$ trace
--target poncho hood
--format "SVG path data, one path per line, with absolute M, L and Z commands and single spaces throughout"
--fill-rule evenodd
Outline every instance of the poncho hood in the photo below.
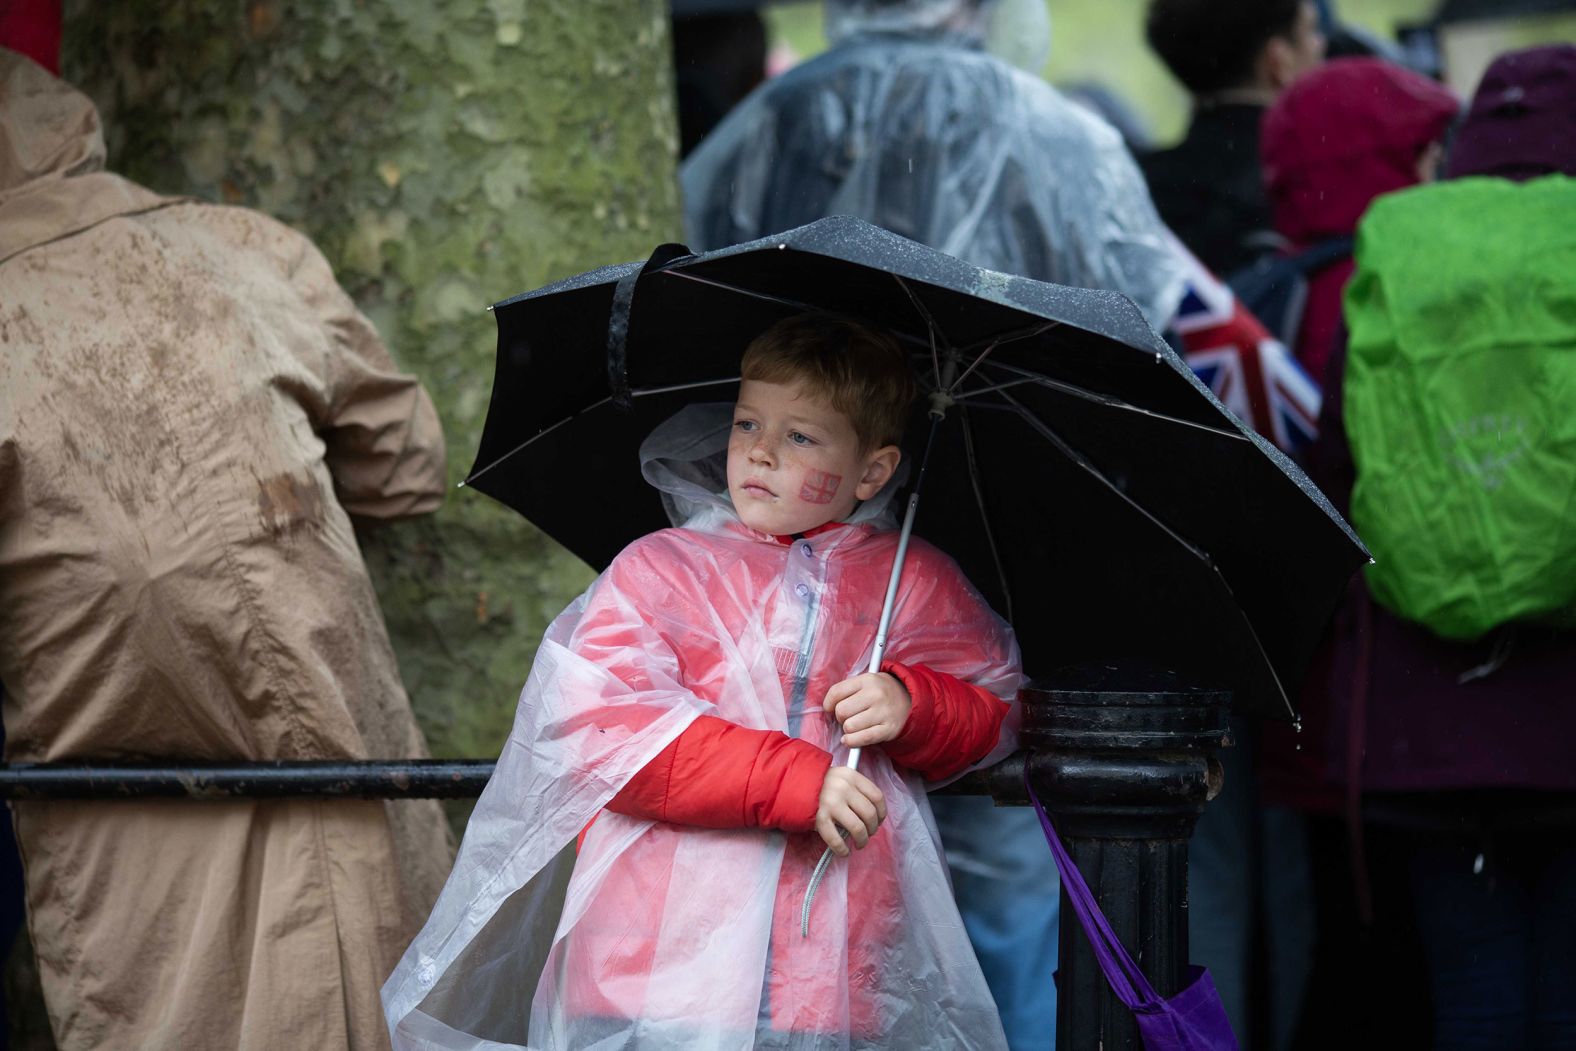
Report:
M 35 180 L 52 177 L 59 178 L 103 169 L 106 153 L 98 112 L 89 99 L 25 56 L 7 49 L 0 49 L 0 202 Z
M 0 47 L 0 261 L 36 245 L 82 230 L 113 216 L 144 211 L 176 202 L 103 171 L 107 154 L 99 116 L 91 100 L 22 54 Z M 71 180 L 71 193 L 61 193 L 59 183 Z M 32 199 L 39 190 L 50 190 L 46 198 Z
M 825 9 L 825 31 L 829 44 L 835 47 L 861 36 L 876 35 L 905 36 L 920 39 L 941 39 L 948 38 L 984 43 L 990 11 L 1000 0 L 828 0 Z
M 691 404 L 653 430 L 642 444 L 639 454 L 644 478 L 661 493 L 664 509 L 673 525 L 712 533 L 727 528 L 743 529 L 728 492 L 726 456 L 733 415 L 732 402 Z M 906 460 L 878 495 L 858 506 L 846 524 L 891 527 L 895 521 L 890 509 L 894 495 L 908 476 Z
M 947 41 L 965 46 L 980 47 L 1030 74 L 1039 75 L 1050 55 L 1050 15 L 1043 0 L 828 0 L 825 6 L 825 32 L 829 43 L 835 47 L 864 36 L 881 36 L 933 41 Z

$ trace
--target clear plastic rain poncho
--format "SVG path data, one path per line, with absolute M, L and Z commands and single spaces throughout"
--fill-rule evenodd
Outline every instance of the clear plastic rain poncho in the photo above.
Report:
M 681 169 L 689 244 L 698 250 L 718 248 L 776 233 L 834 214 L 854 215 L 980 266 L 1061 284 L 1120 291 L 1132 298 L 1157 330 L 1168 325 L 1181 299 L 1185 276 L 1134 162 L 1116 131 L 1031 73 L 1015 68 L 986 50 L 1008 40 L 1023 52 L 1025 39 L 1046 39 L 1047 25 L 1026 15 L 1031 6 L 963 0 L 827 0 L 827 32 L 833 48 L 759 87 L 698 146 Z
M 897 537 L 887 509 L 897 479 L 842 526 L 787 545 L 746 529 L 734 514 L 724 483 L 731 404 L 688 408 L 654 432 L 641 449 L 643 470 L 679 527 L 634 542 L 548 629 L 522 695 L 514 728 L 474 812 L 452 874 L 430 918 L 382 991 L 396 1049 L 559 1048 L 1005 1048 L 999 1020 L 952 900 L 923 782 L 870 748 L 860 769 L 885 793 L 889 816 L 867 847 L 832 865 L 816 896 L 808 939 L 799 930 L 800 906 L 824 845 L 818 836 L 754 829 L 714 830 L 641 820 L 602 809 L 624 784 L 701 714 L 789 733 L 847 757 L 820 705 L 831 684 L 867 668 Z M 887 651 L 893 661 L 926 664 L 1011 699 L 1021 684 L 1016 641 L 949 559 L 916 538 L 910 548 Z M 997 749 L 981 763 L 996 762 L 1016 745 L 1015 703 Z M 566 849 L 595 817 L 576 857 Z

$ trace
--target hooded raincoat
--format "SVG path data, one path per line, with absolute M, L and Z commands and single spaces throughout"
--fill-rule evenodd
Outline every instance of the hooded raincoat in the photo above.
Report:
M 306 238 L 254 212 L 163 198 L 106 171 L 98 117 L 88 100 L 23 57 L 0 48 L 0 661 L 8 760 L 221 761 L 405 757 L 425 754 L 348 515 L 387 520 L 434 510 L 444 487 L 444 450 L 435 410 L 414 378 L 402 374 Z M 374 1048 L 387 1045 L 376 989 L 436 895 L 452 849 L 435 802 L 312 801 L 98 801 L 12 804 L 25 867 L 30 931 L 59 1048 Z
M 998 1017 L 950 895 L 922 778 L 888 747 L 867 750 L 861 768 L 885 793 L 888 818 L 866 848 L 832 865 L 816 897 L 807 939 L 798 929 L 807 883 L 825 846 L 803 821 L 754 809 L 716 829 L 634 816 L 609 804 L 700 718 L 716 719 L 820 756 L 814 786 L 831 762 L 847 758 L 820 706 L 827 689 L 868 663 L 897 538 L 884 511 L 891 487 L 852 517 L 789 543 L 744 528 L 728 502 L 724 478 L 731 405 L 694 406 L 654 432 L 642 448 L 643 469 L 682 526 L 637 540 L 550 626 L 521 697 L 515 726 L 471 821 L 452 875 L 430 919 L 383 991 L 398 1048 L 1004 1048 Z M 1013 699 L 1021 681 L 1015 640 L 948 558 L 917 539 L 911 545 L 886 653 L 892 661 L 917 663 Z M 950 764 L 951 771 L 1004 756 L 1016 739 L 1016 708 L 985 697 L 996 711 L 986 739 Z M 559 910 L 564 849 L 592 819 Z M 669 767 L 674 778 L 705 777 L 705 756 Z
M 787 230 L 832 214 L 851 214 L 980 266 L 1061 284 L 1121 291 L 1131 297 L 1156 329 L 1168 325 L 1182 296 L 1184 273 L 1151 202 L 1142 177 L 1116 130 L 1035 77 L 984 50 L 989 18 L 998 5 L 981 0 L 833 0 L 826 5 L 831 50 L 764 84 L 735 109 L 687 159 L 681 172 L 690 245 L 702 249 L 718 248 Z
M 1287 240 L 1290 252 L 1302 251 L 1333 238 L 1354 236 L 1360 219 L 1375 198 L 1418 183 L 1420 160 L 1428 146 L 1443 141 L 1460 105 L 1447 89 L 1412 71 L 1373 57 L 1330 60 L 1299 78 L 1266 113 L 1261 140 L 1265 188 L 1273 207 L 1276 231 Z M 1342 331 L 1341 296 L 1354 268 L 1349 255 L 1308 275 L 1307 299 L 1295 348 L 1296 356 L 1314 379 L 1322 384 L 1330 355 Z

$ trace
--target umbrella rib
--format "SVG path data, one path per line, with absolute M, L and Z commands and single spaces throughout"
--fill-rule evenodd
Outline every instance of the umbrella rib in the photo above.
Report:
M 740 376 L 732 376 L 720 378 L 653 388 L 634 389 L 630 392 L 632 397 L 637 397 L 678 392 L 714 386 L 726 385 L 740 382 Z
M 1078 466 L 1091 475 L 1120 498 L 1142 514 L 1202 561 L 1213 567 L 1213 562 L 1209 555 L 1175 531 L 1155 515 L 1132 499 L 1087 459 L 1026 407 L 1006 392 L 999 392 L 1001 397 L 1035 430 Z
M 893 273 L 893 277 L 906 294 L 917 312 L 926 323 L 932 360 L 935 374 L 935 389 L 939 391 L 943 386 L 941 367 L 936 335 L 937 329 L 932 315 L 901 276 Z
M 466 487 L 496 466 L 563 425 L 579 417 L 609 404 L 612 399 L 607 397 L 553 424 L 527 439 L 461 482 L 460 487 Z M 635 389 L 630 392 L 633 397 L 656 395 L 730 384 L 739 382 L 738 376 L 652 388 Z
M 1033 382 L 1031 379 L 1021 377 L 986 387 L 978 388 L 958 392 L 954 396 L 954 401 L 960 404 L 965 404 L 986 394 L 1024 385 Z
M 1056 327 L 1060 327 L 1064 323 L 1058 320 L 1046 320 L 1039 323 L 999 335 L 988 337 L 968 346 L 963 349 L 965 353 L 971 352 L 983 346 L 990 350 L 1000 345 L 1035 336 Z
M 1004 343 L 1013 342 L 1019 339 L 1028 338 L 1041 334 L 1061 324 L 1055 320 L 1045 324 L 997 338 L 988 345 L 948 389 L 949 394 L 955 393 L 963 381 L 976 370 L 995 349 Z
M 575 419 L 611 403 L 612 397 L 605 397 L 591 405 L 545 428 L 508 451 L 459 483 L 460 488 L 466 487 L 499 465 L 538 440 Z
M 1240 432 L 1227 430 L 1142 407 L 1112 396 L 1090 390 L 1001 362 L 992 362 L 989 367 L 1008 371 L 1020 377 L 1023 382 L 1030 383 L 1103 405 L 1202 430 L 1218 436 L 1251 443 L 1251 439 Z M 975 392 L 966 392 L 965 397 Z M 989 391 L 998 388 L 985 388 Z
M 815 313 L 821 309 L 810 304 L 788 298 L 741 287 L 701 276 L 679 269 L 660 270 L 661 275 L 683 279 L 734 292 L 743 295 L 791 307 L 803 312 Z
M 1254 642 L 1265 665 L 1268 669 L 1289 715 L 1295 719 L 1296 712 L 1252 622 L 1235 598 L 1235 593 L 1215 562 L 1207 553 L 1189 541 L 1124 492 L 1085 457 L 1011 395 L 1003 391 L 998 395 L 1014 408 L 1023 420 L 1080 468 L 1093 477 L 1132 508 L 1136 510 L 1205 564 L 1233 600 L 1233 604 Z
M 804 313 L 823 313 L 825 308 L 808 303 L 737 286 L 713 279 L 699 276 L 680 269 L 660 270 L 662 276 L 679 278 L 753 298 L 793 308 Z M 904 331 L 893 329 L 893 335 L 901 341 L 933 349 L 934 344 Z
M 1013 600 L 1010 586 L 990 522 L 983 495 L 971 426 L 966 408 L 961 408 L 960 412 L 967 464 L 972 487 L 974 493 L 987 543 L 1002 591 L 1006 607 L 1005 614 L 1009 625 L 1014 622 Z

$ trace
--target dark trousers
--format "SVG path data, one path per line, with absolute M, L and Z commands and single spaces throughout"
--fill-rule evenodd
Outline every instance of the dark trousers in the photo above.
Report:
M 1408 872 L 1410 833 L 1389 826 L 1366 826 L 1365 882 L 1372 901 L 1372 917 L 1362 918 L 1355 890 L 1349 831 L 1341 817 L 1322 816 L 1309 818 L 1310 853 L 1317 911 L 1317 930 L 1312 971 L 1293 1048 L 1297 1051 L 1327 1051 L 1334 1048 L 1382 1048 L 1386 1051 L 1426 1051 L 1433 1046 L 1425 960 L 1417 933 Z
M 1576 849 L 1570 832 L 1545 829 L 1499 834 L 1490 839 L 1419 839 L 1412 848 L 1409 866 L 1419 932 L 1427 961 L 1434 1013 L 1434 1047 L 1440 1051 L 1486 1051 L 1490 1049 L 1576 1049 Z

